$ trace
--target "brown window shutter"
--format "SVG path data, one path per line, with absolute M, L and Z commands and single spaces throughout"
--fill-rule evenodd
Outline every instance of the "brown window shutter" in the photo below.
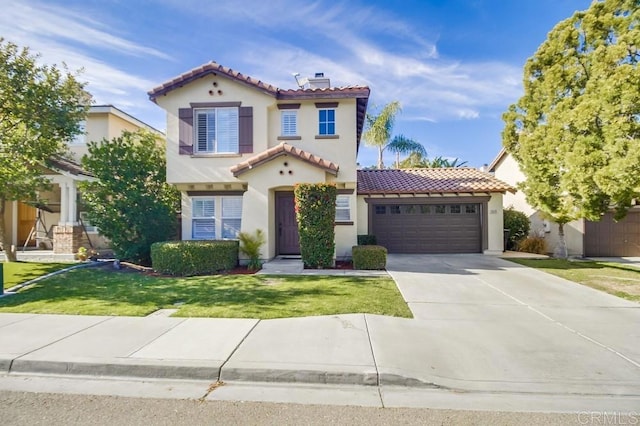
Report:
M 193 109 L 189 108 L 179 108 L 179 155 L 189 155 L 193 154 Z
M 241 154 L 246 153 L 253 153 L 253 107 L 239 107 L 239 151 Z

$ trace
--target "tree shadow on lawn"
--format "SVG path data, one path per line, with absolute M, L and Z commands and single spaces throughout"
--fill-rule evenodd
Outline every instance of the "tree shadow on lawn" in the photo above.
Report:
M 204 313 L 206 309 L 216 308 L 247 307 L 252 314 L 258 309 L 286 309 L 287 305 L 303 304 L 307 298 L 324 299 L 347 297 L 349 293 L 336 287 L 336 279 L 329 285 L 324 285 L 318 277 L 296 277 L 294 284 L 284 278 L 282 283 L 268 286 L 264 281 L 273 277 L 238 275 L 225 275 L 179 278 L 153 277 L 137 273 L 122 273 L 101 269 L 82 269 L 53 277 L 25 289 L 13 296 L 0 300 L 0 311 L 17 307 L 46 303 L 47 311 L 64 314 L 121 315 L 145 315 L 161 308 L 176 308 L 180 309 L 192 307 Z M 356 280 L 352 278 L 349 283 L 364 284 L 366 279 Z
M 4 275 L 4 289 L 9 288 L 47 274 L 76 265 L 73 263 L 50 263 L 28 262 L 21 261 L 17 262 L 2 262 Z

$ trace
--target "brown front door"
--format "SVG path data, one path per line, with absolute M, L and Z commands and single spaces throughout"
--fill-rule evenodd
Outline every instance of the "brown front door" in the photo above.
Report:
M 300 254 L 299 238 L 298 227 L 295 212 L 295 204 L 293 192 L 278 192 L 275 194 L 276 200 L 276 210 L 277 254 L 286 255 L 296 255 Z
M 22 247 L 29 236 L 31 230 L 35 223 L 36 217 L 36 208 L 19 202 L 18 207 L 18 244 Z M 27 243 L 31 246 L 35 245 L 35 239 L 33 239 Z

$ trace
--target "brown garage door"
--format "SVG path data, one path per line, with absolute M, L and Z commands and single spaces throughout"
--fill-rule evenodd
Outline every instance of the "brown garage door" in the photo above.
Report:
M 481 252 L 481 231 L 480 204 L 406 204 L 400 205 L 378 204 L 371 206 L 372 212 L 372 233 L 376 236 L 378 244 L 384 246 L 392 253 L 474 253 Z
M 604 216 L 599 222 L 586 221 L 584 242 L 585 246 L 585 256 L 640 256 L 640 212 L 636 211 L 630 211 L 625 218 L 616 223 L 613 219 L 613 214 L 609 213 Z

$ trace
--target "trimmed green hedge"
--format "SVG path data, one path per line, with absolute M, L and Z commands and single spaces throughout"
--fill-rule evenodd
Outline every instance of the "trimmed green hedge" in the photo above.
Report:
M 306 268 L 328 268 L 333 267 L 335 247 L 335 216 L 337 192 L 335 185 L 320 183 L 318 184 L 297 184 L 294 191 L 295 197 L 296 216 L 299 230 L 301 257 Z
M 385 247 L 376 245 L 361 245 L 352 247 L 352 257 L 354 269 L 369 270 L 382 270 L 386 268 L 387 250 Z
M 180 276 L 207 275 L 235 268 L 238 264 L 238 258 L 239 242 L 232 240 L 208 240 L 204 241 L 179 241 L 154 243 L 151 247 L 152 266 L 155 271 L 163 274 Z
M 365 234 L 360 234 L 362 235 L 357 235 L 357 241 L 358 245 L 377 245 L 377 240 L 375 235 Z

